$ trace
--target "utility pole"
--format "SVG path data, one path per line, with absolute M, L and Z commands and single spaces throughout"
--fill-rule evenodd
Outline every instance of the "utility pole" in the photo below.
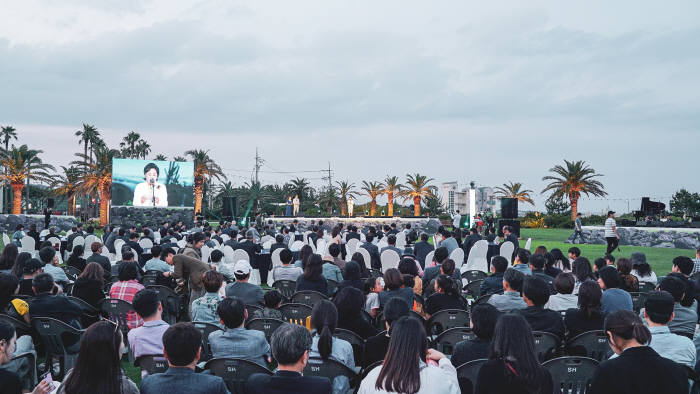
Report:
M 332 188 L 332 180 L 331 171 L 330 162 L 328 162 L 328 174 L 329 190 Z
M 256 147 L 255 164 L 255 175 L 254 188 L 260 189 L 259 176 L 260 167 L 265 162 L 259 154 L 258 147 Z M 254 192 L 255 197 L 254 204 L 254 215 L 257 215 L 258 201 L 258 192 Z

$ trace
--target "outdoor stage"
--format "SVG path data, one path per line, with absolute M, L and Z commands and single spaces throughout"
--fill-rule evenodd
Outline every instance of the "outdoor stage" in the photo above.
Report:
M 419 225 L 423 225 L 433 218 L 425 217 L 366 217 L 362 216 L 344 217 L 306 217 L 302 216 L 292 217 L 281 217 L 266 217 L 265 221 L 271 220 L 277 224 L 290 224 L 295 219 L 301 222 L 308 223 L 313 220 L 317 224 L 319 221 L 335 223 L 354 224 L 361 225 L 368 224 L 372 225 L 397 223 L 397 225 L 409 223 Z
M 618 227 L 617 229 L 620 236 L 620 244 L 637 246 L 650 247 L 692 249 L 700 247 L 700 228 L 679 228 L 657 227 Z M 605 244 L 604 231 L 604 226 L 582 226 L 583 234 L 587 243 L 598 244 Z M 568 243 L 573 238 L 573 234 L 569 238 Z

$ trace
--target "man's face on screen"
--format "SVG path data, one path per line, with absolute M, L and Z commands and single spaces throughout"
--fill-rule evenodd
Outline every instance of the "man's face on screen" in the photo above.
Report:
M 147 183 L 151 183 L 151 179 L 153 182 L 157 181 L 158 175 L 156 169 L 149 169 L 145 174 L 145 179 Z

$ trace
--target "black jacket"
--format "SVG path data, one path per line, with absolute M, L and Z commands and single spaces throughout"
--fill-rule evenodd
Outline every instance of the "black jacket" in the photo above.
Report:
M 348 232 L 346 235 L 346 241 L 350 241 L 348 240 L 353 239 L 361 240 L 360 234 L 359 234 L 356 232 Z
M 94 253 L 86 259 L 86 263 L 88 264 L 92 262 L 96 262 L 103 268 L 105 281 L 111 281 L 112 274 L 111 273 L 112 266 L 111 263 L 107 257 L 102 255 Z
M 285 249 L 283 248 L 287 248 L 287 243 L 286 245 L 283 241 L 282 243 L 273 243 L 270 248 L 270 253 L 274 252 L 276 249 L 280 248 Z
M 249 394 L 259 393 L 264 394 L 330 394 L 332 390 L 331 382 L 328 378 L 313 376 L 303 376 L 299 373 L 290 371 L 277 371 L 274 375 L 260 374 L 254 374 L 249 377 L 246 383 L 246 388 L 245 392 Z
M 435 250 L 434 246 L 427 242 L 421 241 L 417 241 L 414 245 L 413 249 L 416 257 L 416 259 L 422 268 L 425 269 L 425 258 L 430 252 Z
M 30 230 L 25 234 L 35 240 L 35 250 L 39 250 L 40 242 L 39 232 Z
M 456 368 L 467 362 L 479 359 L 487 359 L 489 356 L 491 345 L 491 341 L 478 338 L 458 342 L 455 346 L 452 353 L 451 360 L 452 364 Z
M 474 244 L 480 240 L 482 240 L 481 236 L 477 234 L 471 234 L 466 237 L 462 246 L 462 248 L 464 251 L 464 263 L 466 263 L 471 249 L 474 245 Z
M 381 270 L 381 265 L 379 251 L 377 246 L 371 243 L 367 242 L 366 242 L 359 246 L 365 249 L 369 252 L 371 259 L 371 266 L 373 269 L 377 269 Z
M 560 313 L 552 310 L 543 308 L 543 307 L 530 306 L 526 308 L 515 311 L 521 314 L 529 323 L 533 331 L 549 332 L 563 339 L 565 330 L 563 321 Z
M 368 338 L 373 336 L 377 334 L 378 330 L 361 316 L 352 316 L 347 313 L 341 310 L 338 314 L 339 316 L 337 326 L 339 328 L 351 331 L 357 334 L 366 340 Z
M 259 252 L 260 254 L 261 249 L 261 245 L 253 242 L 252 240 L 244 240 L 246 241 L 239 242 L 236 246 L 234 250 L 241 249 L 248 253 L 250 259 L 250 263 L 253 268 L 258 268 L 257 263 L 257 256 Z
M 85 301 L 96 308 L 99 308 L 99 302 L 106 297 L 103 291 L 103 287 L 101 282 L 79 277 L 76 281 L 73 286 L 71 295 L 74 297 L 79 298 Z
M 492 294 L 503 291 L 503 283 L 502 285 L 504 273 L 493 273 L 488 277 L 484 279 L 480 287 L 479 296 L 482 296 L 488 294 Z
M 60 320 L 77 328 L 80 328 L 80 317 L 82 313 L 81 308 L 66 297 L 62 295 L 53 295 L 46 293 L 42 293 L 37 296 L 31 301 L 29 306 L 32 317 L 48 317 Z

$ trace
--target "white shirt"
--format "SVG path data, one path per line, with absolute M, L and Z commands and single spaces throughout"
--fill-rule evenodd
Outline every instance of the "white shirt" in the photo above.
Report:
M 427 366 L 421 362 L 422 366 L 426 366 L 421 369 L 419 374 L 421 383 L 419 391 L 415 394 L 460 394 L 460 389 L 455 368 L 447 358 L 442 358 L 439 362 L 439 366 L 429 365 Z M 361 382 L 358 394 L 380 393 L 383 394 L 388 392 L 384 390 L 375 389 L 377 378 L 381 370 L 382 366 L 380 365 L 371 370 L 365 378 Z
M 151 185 L 145 182 L 137 184 L 134 191 L 133 206 L 137 206 L 146 207 L 153 206 L 152 198 L 155 197 L 157 201 L 155 205 L 157 207 L 167 207 L 168 205 L 167 188 L 162 183 L 156 182 L 154 185 L 155 190 L 151 190 Z M 146 197 L 145 201 L 142 204 L 141 199 L 142 197 Z
M 458 229 L 461 221 L 461 215 L 458 213 L 456 213 L 452 216 L 453 220 L 453 227 Z
M 614 228 L 616 227 L 616 221 L 612 218 L 607 218 L 605 222 L 605 236 L 606 238 L 611 237 L 616 237 L 616 235 L 613 229 Z

